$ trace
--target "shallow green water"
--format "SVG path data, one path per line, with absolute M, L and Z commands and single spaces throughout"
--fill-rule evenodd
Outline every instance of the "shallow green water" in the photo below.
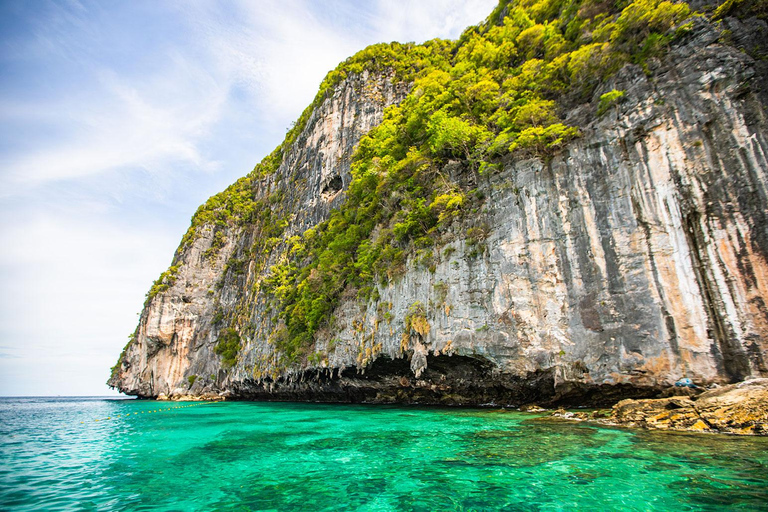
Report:
M 639 432 L 560 422 L 525 413 L 485 410 L 276 403 L 229 403 L 195 404 L 93 399 L 4 399 L 0 399 L 0 510 L 417 510 L 768 510 L 768 439 Z

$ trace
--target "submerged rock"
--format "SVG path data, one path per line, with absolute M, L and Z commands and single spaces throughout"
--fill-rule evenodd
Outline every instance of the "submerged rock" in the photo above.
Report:
M 623 400 L 614 406 L 609 422 L 618 425 L 664 430 L 705 431 L 747 435 L 768 435 L 768 379 L 763 378 L 744 381 L 740 383 L 722 387 L 705 392 L 696 397 L 678 396 L 657 399 Z

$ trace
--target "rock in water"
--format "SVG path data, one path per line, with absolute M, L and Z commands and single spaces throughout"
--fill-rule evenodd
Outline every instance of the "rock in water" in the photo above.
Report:
M 624 400 L 615 405 L 609 422 L 620 425 L 664 430 L 707 431 L 735 434 L 768 435 L 768 378 L 750 380 L 708 391 L 694 398 L 683 396 L 658 399 L 635 400 L 631 399 Z

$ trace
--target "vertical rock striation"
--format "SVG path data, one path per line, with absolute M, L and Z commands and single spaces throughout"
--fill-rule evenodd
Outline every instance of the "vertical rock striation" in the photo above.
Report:
M 626 66 L 594 94 L 624 89 L 626 100 L 596 117 L 594 101 L 571 112 L 567 121 L 582 127 L 582 136 L 548 159 L 509 157 L 498 171 L 471 178 L 460 164 L 449 164 L 441 171 L 457 181 L 476 179 L 478 192 L 485 198 L 479 211 L 453 226 L 455 236 L 430 266 L 410 258 L 404 276 L 378 286 L 378 298 L 362 305 L 355 296 L 343 299 L 330 326 L 317 334 L 313 357 L 291 365 L 281 360 L 270 328 L 275 315 L 259 286 L 272 264 L 284 257 L 285 246 L 278 240 L 265 251 L 260 263 L 248 258 L 264 236 L 252 225 L 206 226 L 174 256 L 175 280 L 147 301 L 137 331 L 108 383 L 126 393 L 146 397 L 221 394 L 237 398 L 515 405 L 535 401 L 543 403 L 604 404 L 629 396 L 648 396 L 686 376 L 700 385 L 728 383 L 768 375 L 768 96 L 765 91 L 766 67 L 747 54 L 719 42 L 719 33 L 708 24 L 698 24 L 689 36 L 671 49 L 663 62 L 653 61 L 647 73 L 636 66 Z M 396 82 L 392 74 L 363 72 L 343 80 L 313 112 L 304 130 L 285 154 L 277 172 L 253 183 L 253 197 L 268 200 L 285 225 L 281 240 L 319 224 L 342 202 L 350 179 L 350 156 L 361 136 L 380 122 L 385 108 L 405 98 L 410 85 Z M 230 365 L 214 347 L 227 328 L 237 333 L 239 347 Z M 730 19 L 729 30 L 739 33 L 739 22 Z

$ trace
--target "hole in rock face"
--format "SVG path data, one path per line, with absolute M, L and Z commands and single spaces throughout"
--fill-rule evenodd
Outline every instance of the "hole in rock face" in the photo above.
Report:
M 556 367 L 535 370 L 522 375 L 505 372 L 493 362 L 480 356 L 444 355 L 436 356 L 430 353 L 427 357 L 427 368 L 417 379 L 411 370 L 409 359 L 380 356 L 363 370 L 354 367 L 323 369 L 310 369 L 273 380 L 269 379 L 261 380 L 246 379 L 232 383 L 230 388 L 233 398 L 259 400 L 361 403 L 388 403 L 461 406 L 473 406 L 486 405 L 515 407 L 532 403 L 549 407 L 556 405 L 575 406 L 610 406 L 622 399 L 656 396 L 657 389 L 634 386 L 630 384 L 600 385 L 575 382 L 555 382 Z
M 466 356 L 428 355 L 427 368 L 418 379 L 410 369 L 410 362 L 407 358 L 393 359 L 381 356 L 362 371 L 354 367 L 330 370 L 308 370 L 291 378 L 274 381 L 255 382 L 249 379 L 235 384 L 234 394 L 240 398 L 262 400 L 300 400 L 357 403 L 384 403 L 462 405 L 511 405 L 516 406 L 534 401 L 551 399 L 554 392 L 553 373 L 548 370 L 533 373 L 523 377 L 500 374 L 494 364 L 486 359 Z
M 322 196 L 327 199 L 333 196 L 341 190 L 343 186 L 343 182 L 340 176 L 336 175 L 325 185 L 322 191 Z

